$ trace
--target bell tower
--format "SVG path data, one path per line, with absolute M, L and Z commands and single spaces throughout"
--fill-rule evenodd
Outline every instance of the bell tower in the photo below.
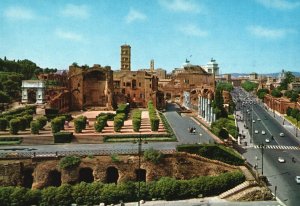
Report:
M 121 46 L 121 70 L 128 71 L 132 70 L 131 69 L 131 47 L 129 45 L 125 44 Z

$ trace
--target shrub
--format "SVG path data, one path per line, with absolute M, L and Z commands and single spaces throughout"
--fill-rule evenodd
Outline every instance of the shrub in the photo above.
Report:
M 107 116 L 109 115 L 100 115 L 102 116 L 98 116 L 96 119 L 95 124 L 94 122 L 94 127 L 97 132 L 102 132 L 102 130 L 103 130 L 106 125 L 107 127 L 107 121 L 109 117 Z
M 116 111 L 116 114 L 122 113 L 125 114 L 125 119 L 127 119 L 129 111 L 130 111 L 129 104 L 122 104 L 118 105 L 118 107 Z
M 84 118 L 82 117 L 84 116 L 79 116 L 81 117 L 77 117 L 74 121 L 75 132 L 77 133 L 81 133 L 83 129 L 85 129 L 86 122 Z
M 139 132 L 141 125 L 141 113 L 143 113 L 139 110 L 134 110 L 132 119 L 133 129 L 135 132 Z
M 58 118 L 53 118 L 55 119 L 51 120 L 51 125 L 52 133 L 56 133 L 60 131 L 61 129 L 61 120 Z
M 59 165 L 61 169 L 67 169 L 74 168 L 78 166 L 80 164 L 81 160 L 79 157 L 75 156 L 68 156 L 64 157 L 60 160 Z
M 154 148 L 150 148 L 150 149 L 145 150 L 144 155 L 144 159 L 147 161 L 151 161 L 153 163 L 158 164 L 161 160 L 163 156 L 163 154 L 162 153 L 158 151 L 153 149 Z
M 26 118 L 27 123 L 26 124 L 26 128 L 29 128 L 30 126 L 31 121 L 33 120 L 33 116 L 28 114 L 27 114 L 25 115 L 24 116 L 25 120 Z
M 60 117 L 56 117 L 59 121 L 60 122 L 59 126 L 60 124 L 60 129 L 63 130 L 64 130 L 64 126 L 66 119 L 66 117 L 64 116 L 58 116 Z
M 18 117 L 19 121 L 20 121 L 19 128 L 20 131 L 25 131 L 27 126 L 27 119 L 23 117 Z
M 46 126 L 47 122 L 47 117 L 43 116 L 41 116 L 36 119 L 39 123 L 40 127 L 39 128 L 40 130 L 44 128 Z
M 73 137 L 73 133 L 71 132 L 58 132 L 53 134 L 54 139 L 54 143 L 70 143 L 72 141 Z
M 19 129 L 20 121 L 19 119 L 11 119 L 9 123 L 10 129 L 10 133 L 13 134 L 18 134 Z
M 121 129 L 124 124 L 125 116 L 125 114 L 123 113 L 118 113 L 114 118 L 114 131 L 116 132 L 120 132 Z
M 35 120 L 36 121 L 33 121 L 30 123 L 31 131 L 32 134 L 39 134 L 39 131 L 40 125 L 39 121 Z
M 119 162 L 120 162 L 120 160 L 118 154 L 112 154 L 111 157 L 112 162 L 116 163 Z
M 149 101 L 148 103 L 149 119 L 150 117 L 151 129 L 153 131 L 158 131 L 160 119 L 158 117 L 152 101 Z
M 8 125 L 8 121 L 4 118 L 2 118 L 4 117 L 0 118 L 0 131 L 5 131 Z

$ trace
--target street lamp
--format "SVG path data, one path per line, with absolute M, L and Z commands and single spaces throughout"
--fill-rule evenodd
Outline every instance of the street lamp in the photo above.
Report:
M 138 184 L 138 206 L 140 206 L 140 198 L 141 182 L 141 161 L 142 145 L 142 141 L 141 132 L 138 137 L 138 143 L 137 141 L 138 145 L 138 170 L 137 174 Z M 144 143 L 145 144 L 147 144 L 146 140 Z M 136 141 L 133 142 L 136 143 Z
M 262 159 L 262 176 L 263 174 L 263 158 L 264 150 L 266 146 L 265 144 L 261 143 L 259 146 L 260 149 L 261 147 Z

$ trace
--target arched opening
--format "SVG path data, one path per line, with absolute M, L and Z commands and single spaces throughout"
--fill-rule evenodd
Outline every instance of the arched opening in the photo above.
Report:
M 22 185 L 23 187 L 31 189 L 32 188 L 33 178 L 33 169 L 31 168 L 26 168 L 25 170 L 24 168 L 23 175 L 23 183 Z
M 108 167 L 106 171 L 106 182 L 109 183 L 116 183 L 117 185 L 118 177 L 119 179 L 118 169 L 114 167 Z
M 132 89 L 136 89 L 136 80 L 134 78 L 132 81 Z
M 48 186 L 52 186 L 59 187 L 61 184 L 61 173 L 56 170 L 53 170 L 49 172 L 48 179 Z
M 93 183 L 92 182 L 94 181 L 93 170 L 90 168 L 81 168 L 79 171 L 79 182 Z
M 146 182 L 146 170 L 144 169 L 136 169 L 135 171 L 136 177 L 136 181 L 142 182 Z
M 28 99 L 28 103 L 36 103 L 36 91 L 37 93 L 36 89 L 28 89 L 27 92 Z

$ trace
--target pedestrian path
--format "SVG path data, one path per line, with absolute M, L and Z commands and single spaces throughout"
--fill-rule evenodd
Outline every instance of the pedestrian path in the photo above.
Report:
M 298 146 L 294 146 L 278 145 L 264 145 L 264 149 L 268 149 L 283 150 L 300 150 L 300 147 Z M 258 145 L 254 145 L 254 149 L 255 148 L 257 149 L 261 147 Z

